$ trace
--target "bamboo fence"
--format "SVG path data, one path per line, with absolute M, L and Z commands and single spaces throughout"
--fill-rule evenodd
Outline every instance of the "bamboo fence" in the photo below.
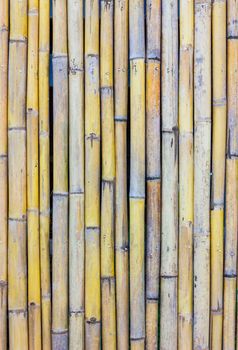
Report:
M 0 302 L 0 350 L 130 350 L 238 350 L 237 262 L 238 236 L 238 1 L 232 0 L 0 0 Z

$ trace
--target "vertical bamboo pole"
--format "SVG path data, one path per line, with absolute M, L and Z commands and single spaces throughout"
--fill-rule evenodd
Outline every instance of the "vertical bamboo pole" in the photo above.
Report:
M 27 94 L 27 214 L 28 254 L 28 307 L 29 349 L 41 349 L 41 300 L 40 277 L 40 252 L 39 229 L 39 195 L 38 182 L 39 178 L 38 142 L 38 124 L 39 122 L 38 115 L 38 42 L 38 0 L 28 0 L 28 49 Z
M 130 94 L 131 101 L 130 118 L 130 135 L 131 139 L 130 152 L 130 226 L 130 335 L 131 349 L 144 349 L 145 339 L 145 286 L 144 280 L 145 276 L 144 265 L 144 237 L 145 183 L 145 48 L 144 25 L 144 0 L 131 0 L 129 3 L 129 9 L 130 51 L 130 81 L 131 85 Z
M 114 7 L 114 31 L 116 34 L 114 40 L 114 80 L 115 102 L 115 136 L 116 168 L 116 201 L 115 237 L 116 273 L 116 303 L 117 325 L 117 346 L 118 350 L 128 349 L 129 345 L 129 281 L 128 272 L 129 268 L 128 263 L 128 218 L 127 195 L 127 124 L 128 102 L 128 0 L 116 0 Z
M 194 120 L 195 124 L 194 141 L 194 235 L 194 349 L 197 350 L 202 348 L 209 349 L 209 320 L 210 298 L 210 169 L 211 147 L 211 1 L 207 0 L 202 2 L 198 0 L 195 3 L 195 45 L 194 78 L 195 85 L 194 96 Z
M 238 213 L 238 124 L 238 104 L 237 100 L 238 78 L 238 23 L 238 6 L 237 1 L 229 0 L 227 3 L 227 112 L 227 140 L 226 163 L 226 224 L 225 247 L 224 291 L 224 306 L 223 329 L 223 350 L 231 350 L 236 348 L 236 294 L 237 272 L 237 251 Z
M 70 192 L 69 223 L 69 318 L 69 350 L 84 350 L 84 83 L 83 28 L 83 0 L 68 0 L 68 36 L 69 58 L 69 155 Z
M 1 129 L 0 127 L 0 195 L 1 199 L 0 208 L 0 225 L 1 229 L 0 234 L 0 254 L 1 258 L 0 271 L 0 301 L 1 299 L 0 308 L 0 350 L 7 350 L 7 212 L 8 208 L 7 193 L 8 193 L 7 178 L 8 157 L 7 152 L 7 88 L 8 66 L 8 43 L 9 9 L 8 0 L 4 0 L 0 2 L 0 61 L 0 120 Z
M 26 232 L 26 85 L 27 51 L 27 0 L 20 1 L 14 0 L 10 0 L 10 36 L 9 49 L 8 112 L 8 139 L 9 161 L 8 165 L 9 193 L 8 222 L 8 280 L 9 284 L 8 295 L 9 337 L 9 350 L 23 350 L 28 349 L 27 308 L 27 275 Z
M 223 228 L 224 224 L 224 197 L 225 163 L 226 135 L 226 1 L 213 1 L 212 6 L 212 58 L 213 70 L 212 74 L 213 94 L 213 108 L 212 113 L 213 117 L 212 158 L 212 171 L 211 226 L 211 341 L 210 339 L 211 349 L 216 350 L 222 349 L 223 296 L 223 257 L 224 251 L 223 246 L 224 232 Z
M 54 118 L 53 133 L 54 142 L 53 147 L 54 166 L 53 167 L 53 288 L 52 345 L 54 350 L 64 350 L 68 349 L 68 67 L 67 44 L 67 9 L 65 0 L 58 0 L 53 2 L 53 77 L 54 81 L 53 92 Z
M 173 350 L 177 348 L 177 282 L 178 266 L 177 262 L 178 256 L 177 252 L 178 236 L 178 20 L 177 16 L 178 8 L 178 4 L 176 0 L 163 0 L 162 3 L 162 210 L 161 253 L 161 296 L 160 319 L 160 350 Z
M 160 189 L 161 185 L 160 132 L 160 59 L 161 25 L 161 15 L 160 11 L 161 4 L 161 0 L 149 0 L 147 3 L 146 14 L 147 36 L 146 67 L 146 153 L 147 159 L 146 176 L 147 200 L 146 219 L 147 217 L 146 228 L 147 235 L 146 244 L 146 349 L 150 350 L 154 349 L 158 349 L 158 315 L 159 293 L 160 243 Z
M 115 202 L 115 155 L 114 132 L 114 108 L 113 85 L 113 21 L 114 1 L 101 0 L 101 15 L 100 38 L 100 75 L 101 107 L 102 135 L 102 171 L 101 194 L 101 282 L 102 304 L 102 343 L 103 349 L 111 350 L 116 349 L 116 320 L 115 297 L 115 280 L 114 257 L 114 238 L 115 216 L 114 212 Z
M 39 157 L 40 161 L 39 174 L 39 189 L 40 193 L 39 197 L 40 203 L 40 259 L 41 281 L 41 293 L 42 315 L 42 350 L 51 350 L 51 295 L 49 243 L 50 225 L 50 176 L 49 141 L 49 61 L 49 26 L 50 22 L 49 18 L 50 14 L 50 5 L 48 0 L 40 0 L 39 5 Z
M 192 349 L 192 328 L 193 306 L 193 203 L 193 110 L 193 51 L 194 45 L 193 41 L 194 33 L 194 5 L 192 0 L 182 0 L 180 3 L 180 55 L 179 78 L 179 269 L 178 292 L 178 346 L 179 350 L 187 349 Z
M 99 349 L 101 340 L 101 321 L 100 298 L 100 104 L 99 81 L 99 1 L 87 1 L 85 8 L 85 255 L 85 322 L 86 349 Z

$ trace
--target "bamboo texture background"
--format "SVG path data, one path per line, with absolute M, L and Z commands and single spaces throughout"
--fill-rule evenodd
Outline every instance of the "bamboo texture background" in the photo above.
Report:
M 143 350 L 233 350 L 238 349 L 237 331 L 238 145 L 238 0 L 52 0 L 0 0 L 0 350 L 97 350 Z

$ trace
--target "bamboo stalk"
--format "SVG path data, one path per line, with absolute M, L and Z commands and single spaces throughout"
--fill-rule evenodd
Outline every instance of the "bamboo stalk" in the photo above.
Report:
M 225 257 L 224 278 L 224 306 L 223 329 L 223 350 L 230 350 L 235 349 L 236 345 L 236 295 L 237 273 L 237 240 L 238 222 L 237 218 L 238 208 L 238 146 L 238 112 L 237 95 L 238 73 L 238 28 L 237 24 L 238 14 L 238 7 L 236 1 L 230 0 L 227 3 L 227 112 L 227 140 L 226 163 L 226 215 Z
M 194 5 L 192 0 L 182 0 L 180 3 L 180 55 L 179 78 L 179 269 L 178 292 L 178 349 L 192 349 L 192 328 L 193 306 L 193 207 L 193 118 L 193 52 L 194 44 L 193 40 L 194 32 Z
M 53 72 L 54 86 L 53 90 L 54 120 L 54 124 L 53 137 L 54 141 L 53 150 L 54 163 L 53 168 L 53 304 L 52 327 L 52 345 L 54 350 L 64 350 L 68 349 L 68 67 L 67 44 L 67 9 L 65 0 L 58 0 L 53 2 Z
M 129 11 L 130 19 L 129 23 L 130 39 L 130 82 L 131 86 L 130 91 L 131 106 L 130 113 L 130 139 L 131 143 L 130 152 L 130 192 L 129 196 L 130 208 L 130 337 L 131 349 L 144 349 L 145 341 L 145 285 L 144 280 L 145 276 L 144 259 L 144 233 L 145 195 L 145 50 L 144 17 L 144 2 L 141 0 L 133 0 L 129 2 Z
M 41 300 L 40 277 L 40 257 L 39 222 L 39 196 L 38 181 L 39 177 L 38 140 L 38 125 L 39 123 L 38 102 L 38 19 L 38 0 L 28 0 L 28 50 L 27 83 L 27 208 L 28 258 L 28 307 L 29 349 L 41 349 Z
M 50 224 L 50 184 L 49 143 L 49 62 L 49 25 L 50 5 L 48 0 L 40 0 L 39 5 L 39 150 L 40 158 L 39 177 L 40 225 L 40 259 L 41 281 L 42 328 L 42 350 L 51 350 L 51 293 L 49 244 Z
M 115 107 L 115 143 L 116 165 L 116 196 L 115 241 L 116 269 L 116 302 L 117 324 L 117 346 L 118 350 L 128 349 L 129 345 L 129 281 L 128 272 L 129 268 L 128 263 L 128 217 L 127 194 L 127 124 L 128 102 L 128 0 L 116 0 L 114 6 L 114 31 L 116 34 L 114 38 L 114 75 Z
M 7 134 L 7 97 L 8 57 L 8 45 L 9 7 L 8 0 L 0 1 L 0 45 L 1 49 L 0 54 L 0 73 L 1 77 L 0 82 L 0 126 L 1 124 L 0 133 L 0 195 L 1 199 L 0 208 L 0 225 L 1 229 L 0 234 L 0 254 L 1 258 L 0 271 L 0 301 L 1 299 L 0 308 L 0 350 L 7 350 L 7 282 L 7 236 L 7 222 L 8 200 L 7 196 L 8 190 L 8 185 L 7 180 L 8 174 L 7 169 L 8 165 Z
M 195 49 L 194 72 L 195 89 L 194 92 L 194 119 L 195 123 L 194 128 L 195 131 L 194 136 L 194 202 L 194 335 L 194 349 L 197 350 L 201 348 L 205 349 L 209 348 L 209 320 L 210 298 L 210 169 L 211 147 L 211 0 L 203 1 L 202 4 L 199 0 L 195 2 Z
M 212 45 L 213 73 L 212 77 L 213 91 L 213 126 L 212 149 L 212 182 L 211 215 L 211 325 L 211 349 L 222 349 L 223 296 L 223 258 L 224 252 L 223 243 L 224 207 L 224 193 L 225 171 L 226 130 L 226 1 L 214 1 L 212 4 Z
M 70 184 L 70 199 L 69 222 L 69 318 L 69 350 L 84 350 L 84 82 L 83 29 L 83 0 L 76 1 L 68 0 L 68 36 L 69 58 L 69 116 L 70 120 L 69 131 L 69 162 Z
M 85 262 L 85 333 L 86 349 L 99 349 L 101 340 L 101 321 L 100 298 L 100 104 L 99 81 L 99 1 L 87 1 L 85 9 L 85 181 Z
M 13 350 L 23 350 L 28 349 L 27 308 L 27 275 L 26 232 L 26 113 L 26 96 L 27 42 L 27 0 L 20 1 L 10 0 L 10 34 L 9 49 L 8 112 L 8 148 L 9 152 L 8 175 L 9 183 L 8 230 L 8 281 L 9 285 L 8 294 L 9 339 L 9 349 Z
M 171 0 L 169 1 L 162 1 L 162 195 L 161 260 L 161 279 L 160 283 L 161 287 L 160 326 L 160 350 L 173 350 L 177 348 L 177 293 L 178 255 L 177 251 L 178 237 L 178 53 L 178 34 L 177 1 Z
M 147 32 L 146 72 L 146 151 L 147 161 L 146 176 L 147 198 L 146 221 L 147 228 L 146 251 L 146 350 L 158 349 L 158 315 L 159 293 L 160 245 L 160 190 L 161 184 L 160 133 L 160 57 L 161 15 L 160 10 L 161 4 L 160 0 L 151 0 L 147 2 L 146 16 Z
M 114 107 L 113 84 L 113 21 L 114 1 L 101 0 L 101 15 L 100 38 L 100 80 L 101 102 L 102 141 L 102 169 L 101 192 L 101 284 L 102 306 L 102 343 L 103 349 L 111 350 L 116 349 L 116 320 L 115 297 L 115 280 L 114 257 L 114 230 L 115 216 L 114 212 L 115 202 L 115 155 L 114 132 Z

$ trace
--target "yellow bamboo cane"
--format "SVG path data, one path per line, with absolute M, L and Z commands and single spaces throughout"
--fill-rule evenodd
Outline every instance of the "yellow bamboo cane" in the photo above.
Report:
M 100 38 L 100 82 L 101 100 L 102 144 L 102 169 L 101 192 L 101 284 L 102 306 L 102 343 L 103 349 L 111 350 L 116 349 L 116 321 L 115 298 L 115 280 L 114 257 L 114 226 L 115 216 L 114 212 L 115 202 L 115 155 L 114 132 L 114 108 L 113 85 L 113 19 L 114 1 L 101 0 L 101 15 Z
M 1 75 L 0 84 L 0 134 L 0 194 L 1 198 L 0 211 L 0 224 L 1 228 L 0 235 L 0 254 L 1 258 L 0 271 L 0 297 L 1 301 L 0 306 L 0 350 L 7 350 L 7 212 L 8 208 L 7 193 L 8 188 L 7 183 L 7 168 L 8 164 L 7 153 L 7 88 L 8 66 L 8 31 L 9 21 L 8 17 L 9 13 L 9 9 L 8 0 L 0 1 L 0 48 L 1 46 L 0 55 L 0 77 Z
M 195 3 L 195 43 L 194 66 L 194 146 L 194 330 L 193 334 L 194 338 L 194 349 L 197 350 L 201 348 L 208 349 L 209 347 L 210 281 L 210 169 L 211 147 L 211 1 L 207 0 L 202 2 L 198 0 Z
M 99 82 L 99 1 L 87 1 L 85 8 L 85 255 L 85 330 L 86 349 L 99 349 L 101 340 L 101 320 L 100 297 L 100 105 Z
M 115 244 L 116 266 L 116 303 L 117 325 L 117 344 L 118 350 L 128 349 L 129 345 L 129 303 L 128 252 L 128 217 L 127 194 L 127 124 L 128 102 L 128 4 L 128 0 L 115 1 L 114 8 L 114 31 L 116 34 L 114 37 L 114 80 L 115 102 L 115 136 L 116 168 L 116 207 L 115 230 Z
M 133 0 L 129 2 L 130 27 L 130 96 L 131 100 L 130 117 L 130 154 L 131 158 L 130 165 L 130 258 L 130 337 L 131 349 L 144 349 L 145 343 L 145 285 L 144 280 L 145 276 L 144 257 L 144 236 L 145 192 L 145 49 L 144 26 L 144 2 L 141 0 Z
M 236 348 L 236 330 L 237 326 L 236 319 L 236 295 L 237 273 L 237 256 L 238 208 L 238 123 L 238 108 L 237 95 L 238 73 L 238 29 L 237 25 L 238 15 L 238 9 L 237 2 L 233 0 L 227 1 L 227 113 L 227 139 L 226 162 L 226 196 L 225 200 L 226 204 L 225 220 L 226 224 L 225 247 L 224 288 L 224 306 L 223 329 L 223 350 L 232 350 Z
M 160 137 L 160 57 L 161 13 L 161 0 L 151 0 L 147 2 L 146 15 L 147 35 L 146 70 L 146 150 L 147 160 L 146 175 L 147 191 L 146 230 L 147 234 L 146 245 L 146 349 L 151 350 L 158 349 L 158 315 L 159 293 L 160 245 L 160 202 L 161 170 L 160 147 L 161 142 Z
M 53 133 L 53 159 L 54 163 L 53 168 L 53 283 L 52 289 L 53 293 L 52 335 L 52 345 L 54 350 L 64 350 L 68 349 L 68 67 L 67 44 L 67 9 L 65 0 L 58 0 L 53 2 L 53 77 L 54 81 L 53 92 L 54 118 Z
M 178 346 L 179 350 L 192 350 L 192 328 L 193 306 L 193 203 L 193 114 L 193 49 L 194 45 L 193 41 L 194 31 L 194 5 L 192 0 L 182 0 L 180 3 L 180 56 L 179 79 L 179 270 L 178 293 Z
M 83 29 L 83 0 L 68 0 L 68 37 L 69 59 L 69 170 L 70 190 L 69 223 L 69 320 L 69 350 L 84 350 L 84 82 Z
M 49 17 L 50 5 L 48 0 L 40 0 L 39 5 L 39 156 L 40 162 L 39 173 L 40 227 L 40 260 L 41 282 L 42 325 L 42 350 L 51 350 L 51 293 L 49 244 L 50 224 L 50 186 L 49 141 L 49 67 L 49 27 L 50 21 Z
M 177 252 L 178 238 L 178 34 L 177 1 L 171 0 L 163 0 L 162 4 L 162 101 L 162 199 L 161 254 L 161 280 L 160 285 L 161 293 L 160 316 L 160 350 L 173 350 L 177 348 L 177 282 L 178 266 L 177 262 L 178 256 Z
M 226 1 L 213 1 L 212 8 L 212 54 L 213 70 L 212 74 L 213 94 L 213 109 L 212 113 L 213 117 L 212 157 L 212 172 L 211 225 L 211 341 L 211 349 L 216 350 L 222 349 L 222 330 L 223 308 L 223 259 L 224 251 L 223 247 L 224 233 L 223 229 L 224 223 L 224 197 L 225 163 L 226 137 Z
M 9 54 L 8 107 L 8 148 L 9 152 L 8 175 L 9 185 L 8 230 L 8 281 L 9 285 L 8 292 L 9 341 L 9 350 L 28 350 L 27 303 L 27 267 L 26 234 L 26 81 L 27 59 L 27 0 L 20 1 L 14 0 L 10 0 L 10 31 Z
M 40 252 L 39 229 L 39 190 L 38 186 L 39 176 L 38 143 L 38 123 L 39 125 L 38 112 L 38 0 L 28 0 L 28 55 L 27 88 L 27 213 L 28 251 L 28 312 L 29 316 L 28 320 L 29 328 L 29 349 L 41 349 L 41 302 L 40 279 Z

